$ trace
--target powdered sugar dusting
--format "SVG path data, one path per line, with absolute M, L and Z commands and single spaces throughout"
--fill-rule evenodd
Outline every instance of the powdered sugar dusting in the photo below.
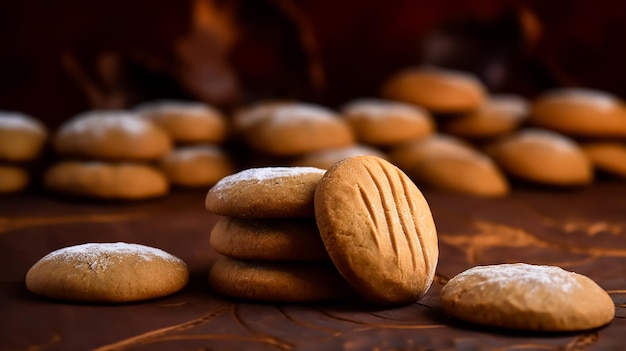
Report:
M 28 130 L 37 132 L 41 133 L 45 133 L 45 129 L 43 125 L 38 121 L 33 118 L 26 115 L 18 112 L 8 111 L 0 111 L 0 129 L 19 130 Z
M 522 263 L 506 264 L 473 267 L 457 275 L 453 280 L 459 282 L 470 277 L 481 278 L 480 282 L 473 282 L 477 285 L 482 284 L 494 284 L 502 286 L 512 283 L 523 284 L 530 287 L 536 287 L 545 286 L 551 289 L 559 289 L 563 292 L 570 292 L 576 287 L 581 287 L 575 278 L 574 273 L 566 271 L 557 266 L 534 265 Z
M 554 101 L 591 104 L 603 110 L 610 110 L 615 108 L 617 104 L 617 98 L 609 93 L 607 92 L 582 88 L 565 88 L 561 89 L 555 90 L 546 93 L 545 98 Z
M 333 111 L 322 106 L 305 103 L 294 103 L 292 104 L 287 104 L 276 106 L 273 117 L 269 120 L 274 124 L 280 125 L 293 123 L 298 124 L 304 122 L 308 122 L 331 121 L 336 119 L 336 115 Z
M 398 117 L 412 118 L 421 117 L 427 115 L 426 111 L 417 106 L 399 102 L 376 99 L 360 99 L 349 103 L 343 110 L 344 115 L 357 115 L 366 118 L 375 119 L 379 118 Z
M 250 168 L 228 176 L 223 178 L 213 187 L 212 191 L 220 191 L 231 188 L 237 184 L 244 181 L 261 182 L 273 179 L 289 177 L 296 177 L 305 174 L 309 174 L 311 173 L 323 175 L 325 170 L 313 167 L 263 167 L 259 168 Z
M 94 271 L 104 271 L 121 260 L 123 256 L 133 256 L 145 261 L 151 261 L 157 258 L 173 262 L 182 262 L 180 259 L 162 250 L 147 246 L 136 244 L 119 242 L 115 243 L 89 243 L 62 248 L 52 252 L 42 258 L 42 261 L 47 260 L 78 261 L 76 268 L 79 268 L 86 264 Z
M 119 130 L 126 133 L 136 135 L 146 133 L 150 127 L 150 122 L 143 119 L 136 114 L 129 111 L 117 110 L 109 110 L 107 111 L 89 111 L 76 116 L 61 127 L 60 133 L 69 134 L 78 134 L 89 133 L 95 135 L 101 135 L 113 130 Z

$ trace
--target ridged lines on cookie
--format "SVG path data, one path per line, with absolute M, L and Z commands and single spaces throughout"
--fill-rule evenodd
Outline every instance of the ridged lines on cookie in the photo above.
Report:
M 404 197 L 397 197 L 394 185 L 390 180 L 396 177 L 391 174 L 382 166 L 378 165 L 380 170 L 385 174 L 384 180 L 377 176 L 375 171 L 366 166 L 365 167 L 380 196 L 381 203 L 384 209 L 388 209 L 393 211 L 384 211 L 387 227 L 389 241 L 396 256 L 400 256 L 399 250 L 398 235 L 393 235 L 397 232 L 394 219 L 394 215 L 399 219 L 400 229 L 408 247 L 411 255 L 411 260 L 413 268 L 417 267 L 415 247 L 412 237 L 419 235 L 415 229 L 414 225 L 408 225 L 408 223 L 414 224 L 411 215 L 406 216 L 406 211 L 398 211 L 401 207 L 412 208 L 407 203 L 406 189 L 403 186 L 402 190 L 405 195 Z M 383 190 L 390 190 L 392 199 L 383 194 L 387 193 Z M 376 233 L 383 231 L 379 230 L 373 234 L 375 240 L 378 239 Z M 377 229 L 382 229 L 379 225 Z

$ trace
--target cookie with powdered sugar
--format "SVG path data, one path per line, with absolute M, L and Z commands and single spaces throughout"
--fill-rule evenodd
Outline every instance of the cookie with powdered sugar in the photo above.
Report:
M 98 159 L 115 160 L 154 160 L 166 154 L 171 148 L 171 139 L 164 131 L 153 123 L 133 112 L 120 110 L 96 110 L 82 113 L 63 124 L 56 133 L 53 140 L 54 147 L 57 152 L 64 155 Z
M 485 325 L 523 330 L 546 331 L 570 331 L 592 329 L 610 323 L 614 317 L 615 307 L 611 298 L 604 290 L 588 277 L 553 266 L 544 266 L 519 263 L 472 267 L 449 280 L 441 292 L 441 305 L 444 311 L 450 315 L 466 321 Z
M 314 207 L 313 202 L 315 189 L 317 184 L 324 174 L 325 170 L 313 167 L 262 167 L 247 169 L 223 178 L 213 187 L 208 191 L 205 201 L 205 207 L 210 212 L 220 215 L 244 218 L 273 218 L 314 217 Z
M 47 254 L 32 266 L 26 276 L 26 287 L 33 293 L 47 298 L 83 302 L 122 303 L 150 299 L 165 296 L 179 291 L 187 284 L 189 277 L 187 265 L 180 259 L 160 249 L 142 245 L 118 242 L 119 243 L 89 243 L 62 248 Z
M 32 117 L 19 112 L 9 111 L 0 111 L 0 159 L 14 162 L 29 161 L 38 157 L 42 150 L 48 135 L 47 128 L 38 120 Z

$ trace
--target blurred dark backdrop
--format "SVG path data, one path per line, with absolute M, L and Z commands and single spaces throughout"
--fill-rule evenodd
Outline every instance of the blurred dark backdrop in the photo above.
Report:
M 392 73 L 405 66 L 427 63 L 471 71 L 479 75 L 493 92 L 516 92 L 531 98 L 542 90 L 556 86 L 583 86 L 610 91 L 621 97 L 626 97 L 626 46 L 622 44 L 626 35 L 626 2 L 619 0 L 521 1 L 472 0 L 446 1 L 384 0 L 342 1 L 320 0 L 201 0 L 155 1 L 8 0 L 0 2 L 0 109 L 19 110 L 36 116 L 53 128 L 77 112 L 92 108 L 126 108 L 145 100 L 167 98 L 202 100 L 227 109 L 259 99 L 276 98 L 296 98 L 336 106 L 351 98 L 377 95 L 381 82 Z

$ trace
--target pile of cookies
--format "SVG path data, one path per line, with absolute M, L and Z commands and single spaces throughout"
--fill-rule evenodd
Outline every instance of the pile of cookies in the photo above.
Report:
M 438 257 L 436 230 L 428 204 L 415 185 L 399 168 L 376 156 L 354 156 L 336 163 L 326 171 L 310 167 L 272 167 L 252 168 L 224 178 L 207 193 L 205 205 L 208 211 L 223 216 L 211 232 L 211 245 L 222 255 L 209 271 L 209 282 L 214 291 L 232 297 L 265 301 L 302 302 L 342 297 L 355 291 L 370 301 L 389 304 L 414 302 L 427 291 L 433 280 Z
M 10 193 L 19 191 L 25 188 L 29 185 L 31 176 L 27 166 L 40 156 L 48 136 L 48 132 L 46 128 L 41 122 L 34 118 L 18 112 L 8 111 L 0 111 L 0 193 Z

